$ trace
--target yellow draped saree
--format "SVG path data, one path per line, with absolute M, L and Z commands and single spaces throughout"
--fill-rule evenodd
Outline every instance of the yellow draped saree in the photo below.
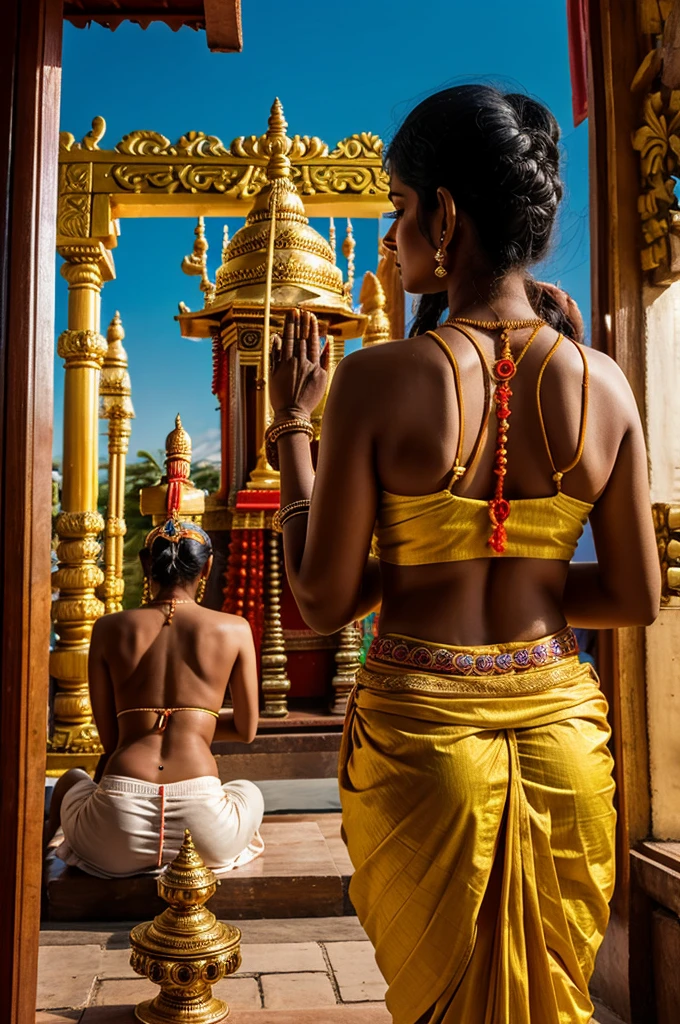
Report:
M 402 666 L 369 657 L 350 699 L 340 760 L 340 783 L 345 837 L 355 870 L 349 890 L 353 905 L 376 951 L 376 960 L 388 984 L 387 1005 L 396 1024 L 588 1024 L 593 1013 L 587 987 L 606 926 L 614 879 L 614 794 L 606 703 L 592 669 L 572 653 L 499 673 L 526 645 L 507 644 L 481 648 L 437 648 L 434 656 L 463 657 L 465 664 L 491 665 L 490 672 L 473 675 L 413 671 L 414 659 Z M 415 664 L 432 663 L 432 644 L 416 648 Z

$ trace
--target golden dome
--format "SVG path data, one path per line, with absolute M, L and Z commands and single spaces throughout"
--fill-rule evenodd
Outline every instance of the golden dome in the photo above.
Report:
M 180 415 L 178 412 L 175 422 L 175 427 L 167 436 L 165 445 L 166 451 L 166 461 L 173 459 L 183 459 L 191 463 L 192 447 L 191 438 L 182 426 Z
M 311 227 L 302 201 L 292 180 L 289 154 L 292 146 L 280 101 L 276 99 L 271 109 L 267 133 L 260 142 L 262 155 L 267 157 L 267 182 L 257 195 L 243 227 L 237 231 L 223 250 L 223 262 L 216 275 L 214 300 L 204 310 L 180 315 L 179 319 L 188 334 L 205 336 L 198 323 L 203 317 L 215 321 L 221 319 L 217 314 L 233 307 L 264 307 L 273 207 L 275 220 L 274 226 L 271 310 L 301 306 L 314 312 L 329 323 L 334 334 L 341 337 L 359 337 L 366 319 L 352 310 L 351 297 L 346 294 L 340 269 L 336 266 L 331 246 L 323 236 Z

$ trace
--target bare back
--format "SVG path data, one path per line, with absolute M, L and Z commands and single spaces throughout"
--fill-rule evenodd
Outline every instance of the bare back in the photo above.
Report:
M 171 782 L 218 773 L 210 749 L 227 686 L 231 686 L 235 720 L 239 715 L 243 718 L 257 711 L 256 679 L 253 696 L 254 652 L 249 626 L 242 618 L 205 609 L 192 602 L 177 605 L 171 624 L 166 626 L 167 605 L 117 613 L 100 619 L 93 634 L 90 656 L 90 686 L 94 713 L 106 751 L 112 751 L 105 772 L 155 782 Z M 142 709 L 202 709 L 177 711 L 168 716 L 165 728 L 160 729 L 158 710 L 131 710 Z
M 321 565 L 337 596 L 329 621 L 346 615 L 341 600 L 356 602 L 357 586 L 383 490 L 398 495 L 429 495 L 448 487 L 461 425 L 452 370 L 444 353 L 430 337 L 422 336 L 362 350 L 346 358 L 337 370 L 326 409 L 323 436 L 300 579 L 312 590 Z M 416 565 L 379 564 L 382 582 L 381 629 L 445 643 L 471 645 L 535 638 L 558 630 L 565 624 L 564 593 L 570 563 L 551 559 L 499 557 Z M 640 593 L 642 611 L 631 608 L 631 619 L 644 621 L 658 585 L 658 565 L 651 521 L 644 440 L 635 401 L 621 370 L 604 354 L 588 350 L 589 412 L 582 458 L 561 483 L 565 493 L 595 506 L 590 516 L 601 575 L 613 595 L 625 593 L 631 607 Z M 558 335 L 547 326 L 541 330 L 512 382 L 513 397 L 505 493 L 509 500 L 554 495 L 556 485 L 538 414 L 537 385 L 540 368 Z M 540 390 L 546 435 L 556 466 L 566 466 L 575 458 L 583 405 L 583 361 L 574 344 L 565 340 L 547 365 Z M 465 428 L 462 461 L 466 465 L 484 417 L 484 379 L 479 356 L 468 339 L 451 327 L 439 330 L 459 364 Z M 493 494 L 494 428 L 484 437 L 478 458 L 454 489 L 457 495 L 486 500 Z M 477 331 L 476 336 L 488 362 L 493 362 L 497 338 Z M 530 333 L 519 331 L 510 339 L 515 356 Z M 337 550 L 328 555 L 328 535 L 334 537 Z

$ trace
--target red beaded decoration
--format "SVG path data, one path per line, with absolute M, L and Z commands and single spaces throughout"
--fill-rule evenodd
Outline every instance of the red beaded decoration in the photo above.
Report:
M 506 524 L 511 512 L 510 501 L 504 497 L 504 482 L 507 471 L 507 443 L 511 411 L 510 402 L 513 393 L 509 382 L 516 374 L 519 363 L 544 324 L 543 320 L 507 321 L 482 321 L 452 317 L 444 325 L 455 326 L 459 323 L 477 327 L 486 330 L 501 330 L 501 354 L 492 367 L 487 368 L 496 386 L 494 395 L 495 411 L 497 419 L 497 442 L 494 457 L 494 470 L 496 481 L 493 497 L 489 500 L 488 509 L 492 530 L 488 543 L 496 553 L 503 554 L 506 548 L 507 540 Z M 514 359 L 510 348 L 509 331 L 530 327 L 535 328 L 518 358 Z
M 246 618 L 251 627 L 256 650 L 259 654 L 264 624 L 264 531 L 260 529 L 232 529 L 231 533 L 228 564 L 225 576 L 224 600 L 221 610 Z

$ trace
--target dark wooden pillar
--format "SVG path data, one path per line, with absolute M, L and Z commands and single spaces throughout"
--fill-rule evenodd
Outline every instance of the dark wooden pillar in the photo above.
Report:
M 48 677 L 50 582 L 53 315 L 62 10 L 61 0 L 4 0 L 0 38 L 0 412 L 0 949 L 0 1020 L 5 1024 L 34 1024 L 40 901 L 41 854 Z
M 591 164 L 591 263 L 593 303 L 592 344 L 611 355 L 621 366 L 633 390 L 644 422 L 645 413 L 644 318 L 640 256 L 641 230 L 637 206 L 639 191 L 639 158 L 632 146 L 632 134 L 637 125 L 637 111 L 630 87 L 641 60 L 638 4 L 627 0 L 589 0 L 589 41 L 590 59 L 588 104 Z M 649 834 L 651 821 L 645 685 L 645 633 L 641 627 L 602 632 L 599 642 L 600 665 L 603 687 L 610 705 L 617 792 L 617 880 L 609 929 L 597 962 L 593 986 L 596 993 L 625 1020 L 642 1024 L 653 1019 L 650 916 L 631 879 L 630 850 Z

